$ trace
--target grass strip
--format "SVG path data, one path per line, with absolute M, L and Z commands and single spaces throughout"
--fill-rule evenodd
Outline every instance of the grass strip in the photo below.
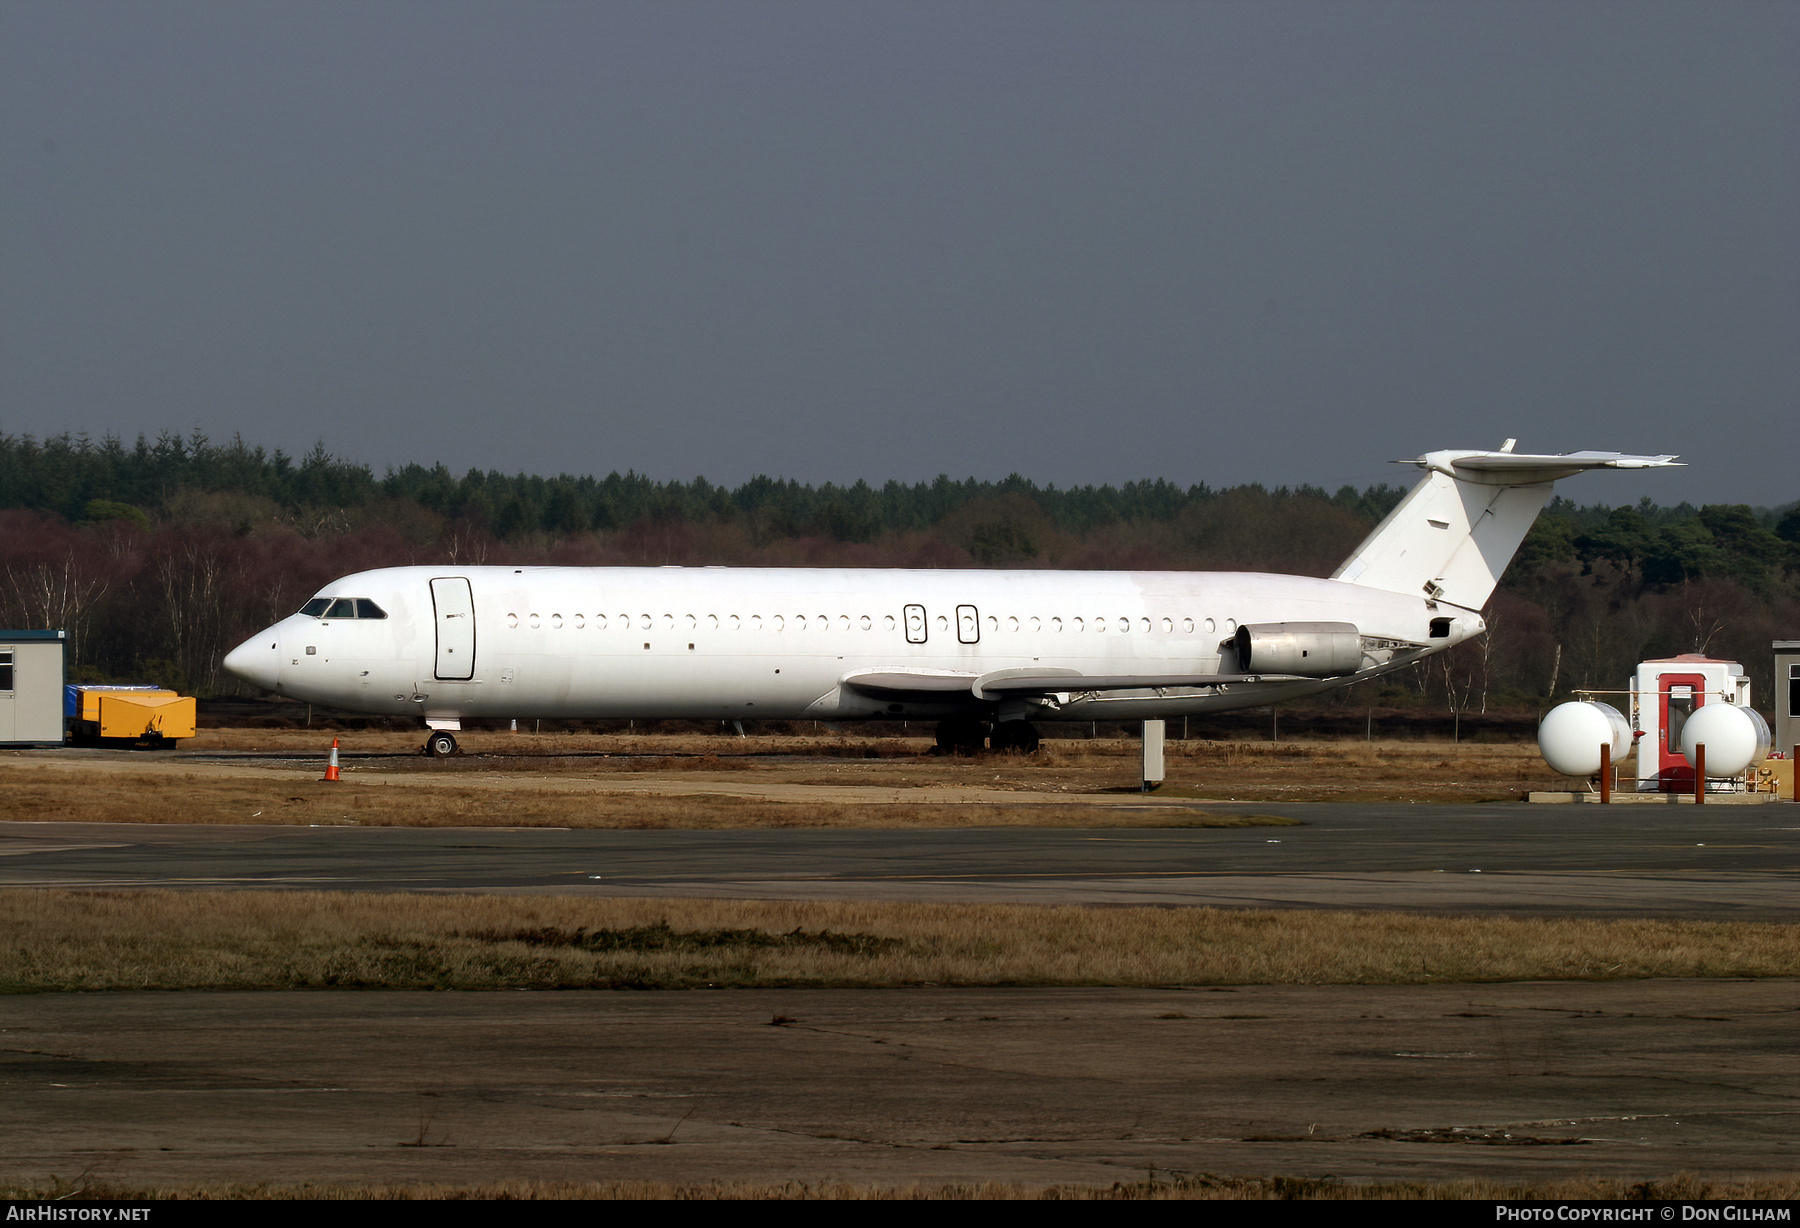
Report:
M 1064 1185 L 1032 1186 L 1001 1182 L 890 1186 L 823 1181 L 680 1183 L 645 1181 L 554 1182 L 519 1180 L 470 1185 L 397 1183 L 363 1186 L 336 1183 L 145 1185 L 51 1181 L 43 1183 L 0 1183 L 0 1198 L 28 1203 L 67 1200 L 144 1201 L 185 1200 L 614 1200 L 618 1199 L 811 1201 L 816 1200 L 1056 1200 L 1107 1201 L 1148 1200 L 1416 1201 L 1424 1200 L 1693 1202 L 1711 1200 L 1792 1200 L 1800 1195 L 1800 1177 L 1715 1179 L 1680 1173 L 1671 1177 L 1646 1179 L 1583 1177 L 1529 1181 L 1485 1179 L 1403 1182 L 1361 1182 L 1277 1176 L 1252 1177 L 1170 1176 L 1103 1186 Z
M 914 798 L 897 803 L 856 800 L 757 800 L 706 791 L 705 783 L 693 783 L 691 793 L 639 794 L 538 787 L 524 775 L 506 778 L 499 786 L 456 783 L 456 778 L 347 779 L 334 784 L 272 776 L 216 775 L 202 771 L 74 773 L 0 764 L 0 791 L 6 798 L 6 818 L 11 821 L 352 826 L 567 828 L 642 830 L 701 829 L 1054 827 L 1058 828 L 1150 828 L 1295 826 L 1300 821 L 1282 816 L 1223 813 L 1195 806 L 1132 804 L 1136 796 L 1108 805 L 1051 802 L 1025 797 L 1018 804 L 944 802 L 922 789 L 908 789 Z
M 1191 984 L 1397 984 L 1401 983 L 1800 976 L 1800 931 L 1791 923 L 1464 917 L 1379 913 L 834 902 L 719 901 L 307 892 L 87 892 L 11 890 L 0 892 L 0 993 L 134 989 L 427 989 L 986 986 L 1157 986 Z

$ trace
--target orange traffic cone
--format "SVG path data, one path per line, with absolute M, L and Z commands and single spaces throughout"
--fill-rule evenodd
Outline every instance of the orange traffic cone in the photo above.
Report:
M 327 782 L 336 782 L 341 780 L 338 752 L 339 748 L 339 740 L 334 737 L 330 750 L 329 760 L 323 780 Z

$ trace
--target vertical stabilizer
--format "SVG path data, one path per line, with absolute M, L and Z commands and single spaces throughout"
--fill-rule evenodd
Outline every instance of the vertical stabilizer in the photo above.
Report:
M 1678 464 L 1673 456 L 1637 456 L 1606 452 L 1580 452 L 1563 455 L 1522 455 L 1511 452 L 1509 439 L 1507 450 L 1487 452 L 1434 452 L 1411 461 L 1429 471 L 1334 574 L 1333 578 L 1381 590 L 1421 595 L 1477 611 L 1484 605 L 1552 492 L 1554 481 L 1589 469 L 1666 467 Z

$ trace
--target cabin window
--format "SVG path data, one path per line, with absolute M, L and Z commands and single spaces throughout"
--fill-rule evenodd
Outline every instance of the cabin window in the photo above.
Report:
M 872 630 L 872 621 L 869 615 L 865 614 L 860 617 L 860 625 L 862 630 L 867 631 Z
M 553 612 L 550 617 L 550 621 L 552 629 L 561 629 L 563 625 L 563 616 L 559 613 Z
M 331 603 L 329 598 L 321 597 L 316 597 L 306 602 L 298 613 L 316 618 L 322 616 Z
M 1172 620 L 1168 618 L 1161 619 L 1162 631 L 1166 634 L 1173 633 L 1174 628 Z M 1189 630 L 1192 629 L 1190 621 Z
M 573 616 L 574 627 L 578 630 L 585 628 L 585 615 L 578 613 Z
M 1059 618 L 1053 617 L 1050 621 L 1052 631 L 1059 634 L 1063 629 L 1063 621 Z
M 516 613 L 508 613 L 506 616 L 506 621 L 509 628 L 517 628 L 519 620 Z
M 538 629 L 540 625 L 540 618 L 538 614 L 534 612 L 528 616 L 529 626 L 533 629 Z

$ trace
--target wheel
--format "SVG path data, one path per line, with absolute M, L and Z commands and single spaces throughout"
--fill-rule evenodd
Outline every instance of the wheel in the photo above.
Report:
M 454 735 L 445 731 L 438 731 L 431 734 L 427 741 L 425 748 L 426 753 L 433 757 L 448 757 L 454 755 L 457 750 L 457 741 Z
M 1038 732 L 1031 723 L 1022 720 L 1000 721 L 994 728 L 990 741 L 991 748 L 997 752 L 1016 751 L 1029 755 L 1037 751 L 1040 741 Z
M 936 751 L 941 754 L 976 753 L 983 749 L 987 734 L 986 722 L 971 718 L 950 718 L 939 723 L 936 732 Z

